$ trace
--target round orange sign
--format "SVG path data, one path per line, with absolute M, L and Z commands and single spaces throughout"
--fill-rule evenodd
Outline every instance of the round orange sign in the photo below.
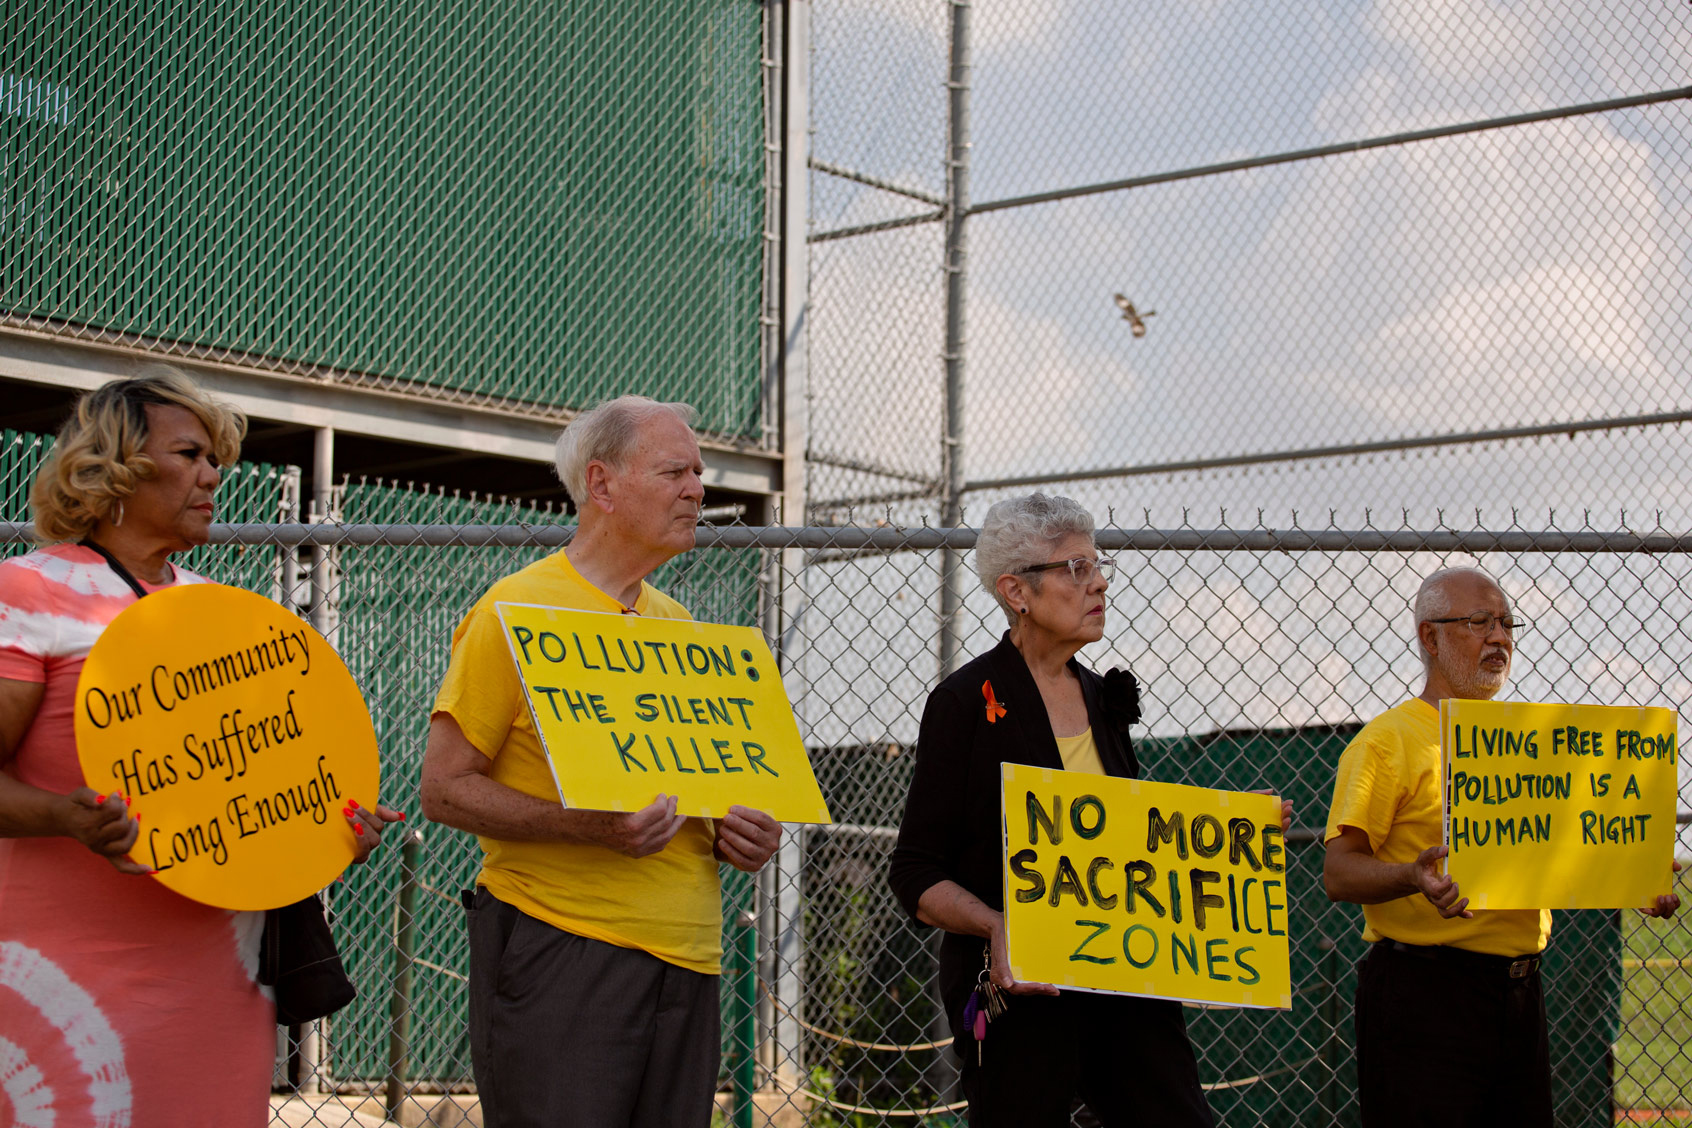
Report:
M 102 633 L 83 668 L 77 689 L 75 727 L 79 760 L 89 787 L 128 796 L 142 829 L 129 857 L 155 870 L 157 881 L 194 900 L 230 909 L 265 909 L 292 903 L 332 882 L 356 855 L 356 837 L 341 813 L 349 799 L 374 808 L 380 781 L 376 739 L 368 710 L 349 670 L 323 637 L 287 608 L 254 593 L 221 585 L 196 583 L 153 593 L 125 610 Z

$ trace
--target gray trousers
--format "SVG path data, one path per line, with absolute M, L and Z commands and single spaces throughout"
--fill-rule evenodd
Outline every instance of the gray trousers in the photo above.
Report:
M 480 888 L 466 898 L 470 946 L 469 1022 L 472 1062 L 487 1128 L 708 1128 L 720 1067 L 719 977 L 677 967 L 639 950 L 622 948 L 569 933 L 526 915 Z

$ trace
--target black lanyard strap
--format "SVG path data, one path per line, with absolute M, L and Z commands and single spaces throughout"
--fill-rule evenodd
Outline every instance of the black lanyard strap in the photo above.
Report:
M 84 538 L 78 543 L 82 546 L 88 548 L 101 556 L 116 574 L 125 581 L 138 598 L 143 598 L 149 593 L 123 564 L 109 551 L 89 538 Z

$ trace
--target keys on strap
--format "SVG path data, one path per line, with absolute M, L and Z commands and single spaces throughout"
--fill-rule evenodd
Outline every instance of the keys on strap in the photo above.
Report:
M 979 1066 L 982 1060 L 982 1044 L 985 1039 L 989 1022 L 1003 1013 L 1007 1002 L 1003 991 L 993 983 L 991 975 L 991 948 L 990 943 L 984 951 L 984 967 L 978 978 L 977 985 L 966 1002 L 963 1015 L 963 1022 L 971 1031 L 976 1042 Z

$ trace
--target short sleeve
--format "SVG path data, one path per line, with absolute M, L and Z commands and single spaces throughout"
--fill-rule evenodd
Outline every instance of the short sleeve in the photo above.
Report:
M 466 616 L 454 634 L 450 664 L 430 713 L 450 715 L 473 746 L 491 759 L 499 752 L 520 709 L 525 708 L 520 680 L 493 600 L 485 596 Z
M 59 633 L 57 617 L 53 612 L 44 582 L 38 572 L 14 562 L 0 563 L 0 678 L 37 683 L 46 682 L 47 659 L 54 653 Z
M 1402 755 L 1367 732 L 1361 733 L 1347 746 L 1340 759 L 1324 842 L 1338 837 L 1344 827 L 1354 827 L 1367 833 L 1372 852 L 1380 850 L 1393 826 L 1400 804 Z

